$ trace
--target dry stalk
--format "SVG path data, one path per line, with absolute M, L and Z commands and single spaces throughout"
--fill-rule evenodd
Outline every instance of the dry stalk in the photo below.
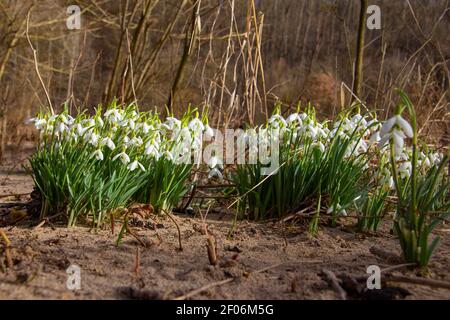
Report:
M 34 62 L 35 70 L 40 82 L 43 89 L 45 93 L 48 104 L 49 110 L 53 116 L 54 112 L 54 111 L 50 97 L 44 82 L 39 71 L 38 64 L 37 51 L 34 47 L 30 39 L 29 34 L 29 21 L 31 9 L 30 9 L 27 14 L 26 27 L 26 36 L 34 57 Z
M 13 268 L 13 263 L 10 249 L 11 243 L 5 232 L 2 230 L 0 230 L 0 237 L 3 239 L 4 243 L 4 247 L 6 262 L 8 268 Z

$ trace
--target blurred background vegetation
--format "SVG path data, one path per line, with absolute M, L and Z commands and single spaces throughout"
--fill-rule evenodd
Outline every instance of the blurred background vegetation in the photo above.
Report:
M 240 127 L 245 123 L 258 123 L 270 113 L 275 101 L 283 104 L 283 112 L 291 112 L 299 102 L 315 104 L 321 117 L 331 117 L 351 102 L 361 0 L 98 0 L 94 1 L 32 0 L 0 0 L 0 159 L 5 157 L 5 150 L 11 150 L 13 157 L 24 143 L 34 141 L 34 131 L 23 123 L 48 103 L 37 69 L 47 90 L 55 111 L 60 111 L 65 103 L 72 110 L 91 109 L 99 104 L 106 104 L 116 97 L 121 104 L 137 100 L 143 109 L 157 108 L 164 113 L 165 107 L 179 115 L 191 103 L 202 108 L 208 106 L 212 126 Z M 385 116 L 395 105 L 395 88 L 401 88 L 409 94 L 417 109 L 420 133 L 430 143 L 440 146 L 449 146 L 450 114 L 448 91 L 450 75 L 450 43 L 449 38 L 450 0 L 374 0 L 368 2 L 381 7 L 382 29 L 365 31 L 363 74 L 360 100 L 371 109 L 379 109 Z M 69 30 L 66 25 L 68 6 L 76 4 L 81 8 L 81 30 Z M 36 50 L 36 61 L 27 36 L 27 15 L 29 40 Z

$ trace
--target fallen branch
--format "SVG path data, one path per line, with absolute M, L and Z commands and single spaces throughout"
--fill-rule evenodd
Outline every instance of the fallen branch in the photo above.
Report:
M 47 217 L 43 219 L 34 227 L 33 226 L 33 230 L 39 229 L 40 228 L 47 223 L 50 224 L 50 220 L 58 217 L 64 214 L 62 213 L 64 212 L 60 212 L 60 213 L 55 214 L 51 216 Z
M 401 275 L 384 274 L 384 272 L 409 266 L 417 265 L 410 263 L 409 264 L 405 264 L 389 267 L 383 270 L 382 271 L 382 278 L 381 278 L 383 282 L 395 282 L 400 283 L 421 285 L 428 286 L 432 288 L 441 288 L 450 290 L 450 282 L 446 281 L 430 279 L 417 277 L 412 277 Z M 344 278 L 346 277 L 351 278 L 357 281 L 367 281 L 367 275 L 360 276 L 354 277 L 344 273 L 341 274 L 339 274 L 339 278 Z
M 432 288 L 441 288 L 450 290 L 450 282 L 446 281 L 423 278 L 415 277 L 410 277 L 399 275 L 385 275 L 382 279 L 387 282 L 394 282 L 412 284 L 423 285 L 428 286 Z
M 400 269 L 407 267 L 417 266 L 417 263 L 405 263 L 403 264 L 396 265 L 389 267 L 385 268 L 381 270 L 381 273 L 385 273 Z
M 341 287 L 340 282 L 340 281 L 333 272 L 329 270 L 324 269 L 323 268 L 322 273 L 324 275 L 325 279 L 334 290 L 338 293 L 341 300 L 347 300 L 347 294 L 345 290 Z

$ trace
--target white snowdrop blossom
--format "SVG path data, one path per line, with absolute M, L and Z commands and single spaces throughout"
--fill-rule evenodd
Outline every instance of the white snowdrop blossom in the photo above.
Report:
M 199 132 L 203 132 L 204 128 L 204 124 L 202 123 L 200 119 L 196 118 L 195 118 L 189 122 L 188 127 L 191 130 L 195 133 Z
M 337 205 L 333 204 L 327 211 L 328 214 L 332 213 L 336 213 L 343 216 L 347 216 L 347 213 L 345 209 L 341 207 L 342 206 L 338 203 Z
M 398 172 L 400 176 L 402 179 L 409 178 L 412 172 L 412 167 L 411 162 L 407 161 L 407 162 L 402 163 L 398 170 Z
M 107 137 L 101 140 L 101 145 L 104 146 L 106 145 L 110 150 L 114 150 L 116 148 L 115 144 L 111 138 Z
M 129 157 L 125 152 L 122 152 L 120 153 L 115 156 L 114 156 L 112 160 L 115 161 L 116 159 L 120 159 L 120 161 L 124 164 L 128 164 L 130 162 L 130 158 Z
M 128 170 L 133 171 L 139 167 L 141 170 L 145 172 L 146 171 L 144 167 L 139 161 L 135 160 L 132 162 L 127 166 Z
M 217 178 L 221 181 L 223 181 L 223 176 L 219 169 L 215 168 L 213 168 L 213 169 L 209 171 L 208 175 L 208 179 Z
M 208 163 L 209 168 L 213 169 L 214 168 L 218 168 L 223 169 L 223 164 L 222 160 L 218 157 L 216 156 L 212 156 L 208 161 L 207 165 Z
M 289 124 L 295 122 L 296 122 L 301 125 L 302 124 L 302 120 L 299 114 L 298 113 L 295 113 L 291 114 L 291 115 L 287 117 L 286 122 Z
M 91 155 L 91 158 L 94 157 L 98 160 L 102 161 L 103 159 L 104 161 L 104 156 L 101 150 L 99 149 L 95 150 Z
M 208 125 L 206 125 L 205 128 L 204 134 L 206 139 L 210 139 L 214 137 L 214 132 L 212 128 Z
M 392 140 L 396 156 L 400 155 L 402 153 L 404 145 L 404 140 L 406 137 L 413 138 L 413 130 L 410 124 L 403 118 L 399 115 L 395 115 L 384 123 L 381 128 L 380 133 L 381 138 L 379 142 L 379 147 L 384 147 L 386 143 Z

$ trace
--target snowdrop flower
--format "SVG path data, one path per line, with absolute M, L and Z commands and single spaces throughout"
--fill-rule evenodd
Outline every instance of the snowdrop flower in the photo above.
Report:
M 222 160 L 218 157 L 216 156 L 212 156 L 208 161 L 208 166 L 212 169 L 217 167 L 223 169 L 223 164 Z
M 90 135 L 89 139 L 89 143 L 93 145 L 93 146 L 97 146 L 99 141 L 99 138 L 97 134 L 93 132 Z
M 163 155 L 167 160 L 172 161 L 173 161 L 174 157 L 173 156 L 169 151 L 165 151 L 163 154 Z
M 391 190 L 395 189 L 395 183 L 393 177 L 389 177 L 387 185 L 388 185 L 388 186 Z
M 82 124 L 84 124 L 88 127 L 94 127 L 96 123 L 95 122 L 94 120 L 90 118 L 91 119 L 84 119 L 82 122 Z
M 317 146 L 322 153 L 325 152 L 325 145 L 321 142 L 319 141 L 317 144 Z
M 392 140 L 394 145 L 394 150 L 397 156 L 401 154 L 403 150 L 404 144 L 404 139 L 407 137 L 413 138 L 413 130 L 410 124 L 403 118 L 398 114 L 386 121 L 383 125 L 380 131 L 381 139 L 379 145 L 382 148 L 385 144 L 385 143 Z
M 56 128 L 56 132 L 59 133 L 64 133 L 64 132 L 69 130 L 69 129 L 64 122 L 59 122 Z
M 167 129 L 174 130 L 176 128 L 180 128 L 181 126 L 181 121 L 173 117 L 168 117 L 165 123 L 163 124 L 169 128 Z
M 101 144 L 102 146 L 106 145 L 110 150 L 114 150 L 116 146 L 115 145 L 111 138 L 107 137 L 101 140 Z
M 104 156 L 101 150 L 99 149 L 98 149 L 91 154 L 91 158 L 94 157 L 98 160 L 102 161 L 104 158 Z
M 121 114 L 118 109 L 109 109 L 109 110 L 105 112 L 104 117 L 107 118 L 110 123 L 115 123 L 122 120 L 123 118 Z
M 138 113 L 134 110 L 132 110 L 130 114 L 130 117 L 129 118 L 133 120 L 136 120 L 138 117 Z
M 142 131 L 144 134 L 148 134 L 149 130 L 150 132 L 151 126 L 144 122 L 144 124 L 143 122 L 141 126 L 142 130 Z
M 67 117 L 63 114 L 62 113 L 59 117 L 59 121 L 60 121 L 65 124 L 69 123 L 68 122 L 68 121 Z
M 379 130 L 381 126 L 381 124 L 378 120 L 374 119 L 373 119 L 369 121 L 366 126 L 370 131 L 374 132 Z
M 306 133 L 313 139 L 315 139 L 317 135 L 318 131 L 315 127 L 310 124 L 309 125 L 305 127 Z
M 357 114 L 352 117 L 351 122 L 359 126 L 365 127 L 367 126 L 367 122 L 365 118 L 360 114 Z
M 410 177 L 410 176 L 412 172 L 412 167 L 411 162 L 408 161 L 401 164 L 398 171 L 401 178 L 404 179 Z
M 387 167 L 383 167 L 381 170 L 376 173 L 376 175 L 382 185 L 387 185 L 390 189 L 394 189 L 395 185 L 394 180 L 389 169 Z
M 319 125 L 316 127 L 318 138 L 322 137 L 325 138 L 327 137 L 327 134 L 325 130 L 323 129 L 321 124 L 317 124 Z
M 428 156 L 428 159 L 429 157 L 431 163 L 435 165 L 439 165 L 443 158 L 443 155 L 439 153 L 433 153 Z
M 359 153 L 360 152 L 367 152 L 368 147 L 366 142 L 362 139 L 360 139 L 356 147 L 356 151 Z
M 204 130 L 204 126 L 200 119 L 196 118 L 195 118 L 189 122 L 188 127 L 190 129 L 194 132 L 202 132 Z
M 396 128 L 394 128 L 391 132 L 384 135 L 381 139 L 378 146 L 382 147 L 388 142 L 392 139 L 393 140 L 395 155 L 397 158 L 402 154 L 404 145 L 404 140 L 406 137 L 404 133 L 400 130 Z
M 78 136 L 83 136 L 85 132 L 86 132 L 88 128 L 84 128 L 81 124 L 78 123 L 76 126 L 76 131 Z
M 130 146 L 140 146 L 144 143 L 143 142 L 142 138 L 138 137 L 134 137 L 127 143 L 129 147 Z
M 34 124 L 36 128 L 37 129 L 39 130 L 43 130 L 47 124 L 47 121 L 44 119 L 32 119 L 34 120 Z
M 104 126 L 104 122 L 101 117 L 96 117 L 96 123 L 99 128 L 102 128 Z
M 127 166 L 127 168 L 128 170 L 133 171 L 139 167 L 141 170 L 145 172 L 146 171 L 144 167 L 141 163 L 136 160 L 132 162 Z
M 201 150 L 202 146 L 202 142 L 201 137 L 197 136 L 195 136 L 192 142 L 192 149 L 195 151 Z
M 286 120 L 287 123 L 289 124 L 296 121 L 299 123 L 300 126 L 302 124 L 302 120 L 298 113 L 294 113 L 290 115 Z
M 380 132 L 376 131 L 378 132 L 376 132 L 370 137 L 369 142 L 371 144 L 378 143 L 381 139 Z
M 130 158 L 129 157 L 125 152 L 122 152 L 120 153 L 115 156 L 114 156 L 112 160 L 114 161 L 119 158 L 123 164 L 128 164 L 130 162 Z
M 429 158 L 423 153 L 425 152 L 420 152 L 418 155 L 418 161 L 417 159 L 418 166 L 422 166 L 423 165 L 427 168 L 431 166 L 431 162 Z
M 338 203 L 337 205 L 333 204 L 327 211 L 328 214 L 336 212 L 340 215 L 345 216 L 347 216 L 347 213 L 345 209 L 341 207 L 342 206 Z
M 214 137 L 214 132 L 212 128 L 208 125 L 206 125 L 205 128 L 204 134 L 206 139 L 210 139 Z
M 208 179 L 214 178 L 218 178 L 221 181 L 223 181 L 223 176 L 221 172 L 216 168 L 213 168 L 213 169 L 209 171 L 208 175 Z
M 159 152 L 156 146 L 152 144 L 147 144 L 147 145 L 144 152 L 145 155 L 149 155 L 158 159 L 160 156 Z
M 282 116 L 278 114 L 273 114 L 275 115 L 272 115 L 268 122 L 271 125 L 277 128 L 282 124 L 283 126 L 287 126 L 287 122 L 286 121 Z
M 402 115 L 395 115 L 395 116 L 386 121 L 383 125 L 380 133 L 382 137 L 394 130 L 391 130 L 397 126 L 399 131 L 403 131 L 403 132 L 407 137 L 412 138 L 413 136 L 413 130 L 411 126 L 405 119 L 400 116 Z
M 309 120 L 309 118 L 308 114 L 304 113 L 301 113 L 299 116 L 302 121 Z

